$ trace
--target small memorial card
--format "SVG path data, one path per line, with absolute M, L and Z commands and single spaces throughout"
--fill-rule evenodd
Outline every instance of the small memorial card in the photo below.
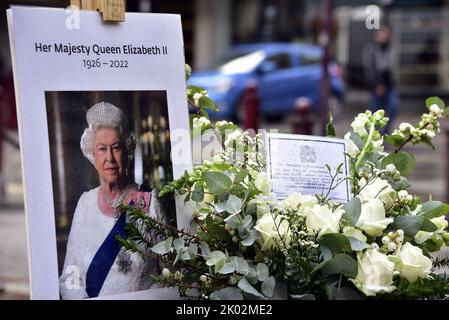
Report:
M 273 134 L 268 133 L 266 137 L 268 173 L 273 183 L 273 192 L 279 200 L 283 200 L 293 193 L 310 194 L 328 195 L 330 199 L 346 202 L 350 201 L 350 183 L 347 179 L 349 167 L 345 153 L 347 149 L 344 139 L 333 138 L 302 135 L 284 134 Z M 334 179 L 332 177 L 336 175 L 336 168 L 341 165 L 341 174 Z M 327 168 L 330 167 L 331 173 Z

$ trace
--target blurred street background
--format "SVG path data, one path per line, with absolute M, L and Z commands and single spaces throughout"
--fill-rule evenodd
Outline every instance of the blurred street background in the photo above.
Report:
M 418 123 L 422 113 L 426 112 L 425 99 L 438 94 L 449 105 L 449 0 L 320 0 L 127 0 L 127 11 L 182 14 L 186 61 L 193 67 L 192 81 L 207 87 L 211 95 L 222 107 L 222 113 L 216 115 L 216 119 L 227 118 L 239 121 L 242 127 L 273 128 L 285 132 L 294 132 L 320 135 L 329 110 L 335 114 L 335 126 L 338 138 L 350 129 L 350 123 L 359 112 L 378 107 L 390 109 L 392 117 L 391 131 L 403 122 Z M 69 1 L 31 1 L 2 1 L 0 8 L 0 299 L 29 299 L 26 224 L 17 121 L 5 10 L 12 4 L 66 7 Z M 449 120 L 442 122 L 441 134 L 434 139 L 435 151 L 426 146 L 406 147 L 415 155 L 417 164 L 413 176 L 409 179 L 412 185 L 408 192 L 420 195 L 424 201 L 431 196 L 434 200 L 449 201 L 448 178 L 448 139 Z M 383 44 L 378 32 L 387 25 L 387 45 Z M 297 53 L 292 45 L 307 45 Z M 373 94 L 378 96 L 379 106 L 373 105 Z M 399 99 L 387 99 L 388 93 L 394 94 Z M 377 76 L 369 78 L 373 71 L 379 71 Z M 371 52 L 378 60 L 371 60 Z

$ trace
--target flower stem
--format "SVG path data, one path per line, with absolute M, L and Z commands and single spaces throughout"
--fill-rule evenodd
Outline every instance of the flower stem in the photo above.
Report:
M 372 123 L 371 124 L 369 134 L 367 140 L 359 157 L 355 165 L 355 169 L 357 169 L 360 165 L 367 152 L 367 150 L 372 141 L 375 128 L 374 122 Z

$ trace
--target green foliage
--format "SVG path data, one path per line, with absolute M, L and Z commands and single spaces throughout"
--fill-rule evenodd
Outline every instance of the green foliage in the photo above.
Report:
M 356 145 L 348 153 L 350 174 L 346 177 L 343 163 L 333 170 L 328 166 L 330 186 L 312 200 L 304 195 L 292 195 L 284 201 L 275 200 L 267 187 L 269 183 L 262 174 L 266 169 L 263 153 L 263 142 L 260 136 L 253 137 L 242 131 L 234 123 L 223 121 L 215 124 L 208 120 L 208 110 L 217 110 L 205 89 L 195 86 L 187 86 L 187 100 L 196 112 L 191 121 L 193 134 L 200 135 L 207 131 L 214 133 L 222 148 L 211 161 L 206 161 L 162 188 L 158 194 L 160 198 L 175 194 L 194 206 L 191 229 L 185 230 L 155 219 L 135 207 L 124 207 L 130 220 L 127 226 L 128 239 L 116 238 L 126 250 L 139 253 L 144 258 L 156 259 L 163 268 L 162 274 L 152 274 L 151 279 L 162 286 L 177 286 L 183 297 L 202 299 L 271 299 L 284 281 L 291 299 L 358 299 L 362 297 L 363 274 L 358 278 L 358 264 L 382 263 L 370 257 L 395 262 L 395 271 L 403 262 L 398 250 L 407 242 L 421 249 L 425 256 L 449 243 L 449 233 L 442 231 L 439 222 L 429 220 L 449 213 L 449 205 L 436 201 L 421 204 L 421 199 L 400 191 L 409 188 L 407 178 L 416 166 L 414 156 L 401 150 L 408 143 L 423 143 L 431 145 L 431 136 L 413 136 L 416 130 L 433 129 L 442 112 L 449 114 L 442 101 L 434 96 L 425 102 L 430 112 L 421 128 L 406 126 L 404 130 L 383 138 L 397 149 L 391 154 L 384 152 L 380 130 L 387 122 L 382 111 L 359 114 L 348 137 Z M 448 279 L 438 276 L 409 283 L 400 273 L 382 274 L 386 268 L 379 268 L 371 276 L 382 282 L 393 278 L 386 286 L 394 285 L 398 288 L 387 296 L 378 292 L 378 298 L 440 298 L 449 293 Z M 330 199 L 331 191 L 349 179 L 352 186 L 352 201 L 344 203 Z M 326 131 L 329 136 L 335 136 L 332 114 Z M 440 258 L 433 261 L 435 267 L 449 265 L 448 259 Z M 414 238 L 419 231 L 427 232 L 419 245 Z M 186 80 L 192 71 L 186 65 Z M 357 277 L 356 286 L 351 282 Z M 229 139 L 229 130 L 234 134 Z
M 389 155 L 382 160 L 382 167 L 385 168 L 389 164 L 394 164 L 403 176 L 409 176 L 413 173 L 416 163 L 414 156 L 409 153 L 405 152 L 399 152 L 397 153 L 393 153 Z
M 346 254 L 340 253 L 330 260 L 324 262 L 321 268 L 325 274 L 330 275 L 337 274 L 341 274 L 351 278 L 354 278 L 357 274 L 357 263 L 354 258 Z
M 391 229 L 394 230 L 402 229 L 405 235 L 412 238 L 413 238 L 419 230 L 424 231 L 431 232 L 437 230 L 437 228 L 428 218 L 421 216 L 401 216 L 396 218 L 394 222 L 391 226 Z
M 449 211 L 449 204 L 446 204 L 439 201 L 430 201 L 424 204 L 423 205 L 421 211 L 419 215 L 427 218 L 430 219 L 444 215 L 448 213 Z
M 343 205 L 343 209 L 345 212 L 343 216 L 343 218 L 346 222 L 348 226 L 354 226 L 357 222 L 359 219 L 361 212 L 361 202 L 359 198 L 353 198 L 351 201 Z

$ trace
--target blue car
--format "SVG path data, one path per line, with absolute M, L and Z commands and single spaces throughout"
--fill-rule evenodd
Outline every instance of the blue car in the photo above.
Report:
M 229 118 L 238 122 L 242 121 L 244 116 L 243 95 L 249 82 L 256 81 L 261 102 L 261 113 L 268 116 L 278 116 L 292 111 L 296 100 L 300 97 L 306 97 L 311 99 L 313 111 L 319 111 L 320 82 L 322 72 L 321 67 L 322 49 L 318 46 L 302 44 L 278 43 L 259 43 L 233 46 L 225 58 L 206 71 L 192 73 L 188 83 L 202 87 L 208 90 L 210 98 L 217 104 L 220 112 L 210 112 L 211 117 Z M 342 113 L 342 104 L 344 96 L 344 86 L 338 66 L 332 62 L 329 66 L 330 84 L 330 90 L 329 109 L 335 113 Z

